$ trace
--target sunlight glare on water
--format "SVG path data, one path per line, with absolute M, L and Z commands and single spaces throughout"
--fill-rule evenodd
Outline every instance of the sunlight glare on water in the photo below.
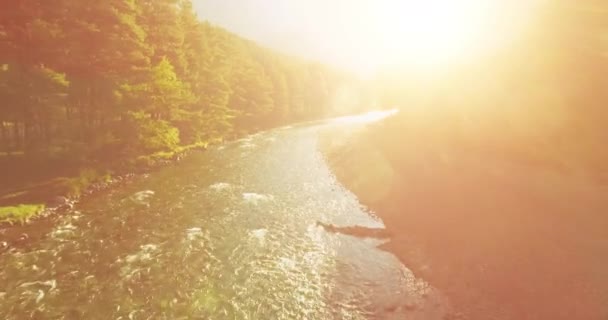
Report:
M 441 319 L 442 305 L 436 303 L 438 295 L 428 294 L 429 286 L 416 278 L 393 256 L 376 248 L 377 242 L 327 232 L 318 223 L 346 226 L 359 225 L 376 228 L 383 225 L 364 211 L 355 196 L 338 183 L 318 150 L 317 133 L 324 125 L 276 130 L 231 143 L 222 148 L 193 155 L 180 163 L 139 178 L 134 183 L 85 199 L 71 212 L 55 217 L 49 231 L 31 230 L 27 232 L 42 232 L 47 237 L 0 252 L 0 319 L 344 319 Z M 372 113 L 350 119 L 369 122 L 395 113 L 390 111 Z M 244 156 L 242 146 L 257 145 Z M 420 305 L 414 310 L 405 306 L 412 301 Z
M 376 122 L 392 116 L 398 113 L 400 111 L 396 108 L 392 109 L 379 111 L 373 111 L 363 114 L 350 116 L 340 117 L 332 120 L 331 122 L 334 123 L 346 124 L 369 123 Z

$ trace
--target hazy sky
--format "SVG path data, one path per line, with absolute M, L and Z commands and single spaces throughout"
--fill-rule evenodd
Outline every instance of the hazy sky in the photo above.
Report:
M 288 53 L 345 67 L 349 67 L 357 61 L 359 49 L 356 44 L 361 42 L 353 39 L 357 26 L 357 2 L 370 2 L 357 0 L 194 0 L 195 7 L 201 18 L 226 28 L 238 34 L 256 41 L 262 44 Z
M 540 0 L 193 0 L 199 17 L 266 46 L 291 54 L 350 69 L 363 74 L 372 72 L 379 68 L 396 65 L 403 62 L 429 66 L 444 66 L 462 57 L 472 57 L 474 53 L 492 46 L 493 41 L 503 41 L 513 23 L 522 21 L 532 9 L 530 4 Z

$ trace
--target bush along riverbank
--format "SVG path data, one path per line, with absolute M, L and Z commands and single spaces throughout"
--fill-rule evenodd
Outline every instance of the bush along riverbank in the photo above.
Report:
M 75 204 L 87 197 L 106 192 L 112 189 L 132 182 L 139 177 L 162 167 L 174 164 L 184 159 L 193 152 L 201 152 L 208 148 L 209 143 L 180 147 L 173 151 L 138 157 L 130 160 L 117 161 L 104 167 L 98 165 L 94 169 L 90 167 L 78 171 L 72 175 L 66 174 L 62 177 L 52 177 L 53 173 L 66 173 L 59 169 L 55 172 L 51 171 L 45 180 L 36 180 L 41 175 L 29 176 L 30 180 L 21 184 L 14 183 L 10 192 L 1 191 L 0 200 L 0 253 L 13 250 L 40 240 L 53 230 L 57 222 L 64 214 L 73 210 Z M 2 185 L 2 189 L 6 190 L 12 185 Z M 218 139 L 215 143 L 222 142 Z
M 0 223 L 4 222 L 9 223 L 17 223 L 15 222 L 23 223 L 38 215 L 45 210 L 46 206 L 43 204 L 36 204 L 32 205 L 20 205 L 14 206 L 0 207 Z
M 24 182 L 15 179 L 12 185 L 3 185 L 5 194 L 0 195 L 0 228 L 10 226 L 26 224 L 55 213 L 70 209 L 82 198 L 110 188 L 127 183 L 139 174 L 143 174 L 164 166 L 180 161 L 190 153 L 199 150 L 204 150 L 210 145 L 206 143 L 200 143 L 187 146 L 181 146 L 172 151 L 167 151 L 136 157 L 130 160 L 118 161 L 104 167 L 99 164 L 94 167 L 81 167 L 73 176 L 50 177 L 29 177 L 30 181 Z

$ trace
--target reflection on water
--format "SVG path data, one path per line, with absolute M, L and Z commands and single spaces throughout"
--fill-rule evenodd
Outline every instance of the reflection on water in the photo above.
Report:
M 375 111 L 371 111 L 367 113 L 351 116 L 347 116 L 338 118 L 331 120 L 331 123 L 338 124 L 346 124 L 369 123 L 378 121 L 392 116 L 398 113 L 400 111 L 397 109 L 391 109 L 389 110 Z
M 271 195 L 267 195 L 254 193 L 243 193 L 243 198 L 245 202 L 251 203 L 255 205 L 264 202 L 272 201 L 275 198 Z
M 218 191 L 226 190 L 231 188 L 231 186 L 229 183 L 225 183 L 221 182 L 219 183 L 215 183 L 208 187 L 211 189 Z
M 176 166 L 163 169 L 134 183 L 86 200 L 71 213 L 56 219 L 52 230 L 43 238 L 6 251 L 0 257 L 0 318 L 5 319 L 370 319 L 441 319 L 444 307 L 439 296 L 423 282 L 417 279 L 391 255 L 375 248 L 376 242 L 326 232 L 317 222 L 346 226 L 355 224 L 376 227 L 382 224 L 362 211 L 356 197 L 341 187 L 328 169 L 316 146 L 316 127 L 277 130 L 230 144 L 223 148 L 195 155 Z M 243 157 L 243 145 L 250 152 Z

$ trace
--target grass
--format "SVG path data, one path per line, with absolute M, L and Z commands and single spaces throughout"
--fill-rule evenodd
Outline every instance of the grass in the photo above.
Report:
M 101 173 L 97 170 L 91 169 L 82 169 L 77 177 L 70 178 L 65 180 L 64 184 L 68 191 L 67 195 L 70 197 L 78 197 L 88 188 L 94 183 L 103 182 L 107 182 L 111 181 L 112 177 L 111 173 Z
M 42 204 L 29 204 L 27 205 L 22 205 L 6 207 L 0 207 L 0 223 L 6 222 L 11 223 L 24 223 L 43 212 L 46 206 Z
M 88 168 L 84 168 L 77 171 L 72 174 L 53 177 L 40 177 L 38 181 L 34 178 L 16 182 L 8 185 L 6 190 L 0 190 L 0 206 L 11 207 L 17 206 L 22 204 L 37 203 L 44 203 L 60 196 L 73 198 L 77 198 L 93 184 L 107 182 L 111 181 L 112 177 L 111 172 L 107 171 Z M 9 189 L 12 185 L 13 189 Z
M 122 162 L 130 164 L 122 169 L 112 165 L 91 167 L 75 166 L 67 167 L 61 164 L 52 164 L 42 161 L 13 157 L 9 160 L 5 158 L 0 167 L 0 174 L 4 179 L 3 184 L 0 188 L 0 223 L 5 222 L 13 223 L 18 222 L 26 222 L 41 212 L 46 206 L 32 203 L 45 203 L 56 197 L 63 196 L 71 198 L 76 198 L 80 196 L 96 183 L 106 183 L 111 181 L 114 173 L 108 169 L 114 168 L 120 172 L 138 170 L 146 171 L 172 160 L 189 151 L 196 149 L 205 149 L 209 143 L 202 142 L 178 147 L 174 150 L 158 152 L 153 154 L 138 157 L 130 161 L 126 159 Z M 0 153 L 1 161 L 4 153 Z
M 160 151 L 152 154 L 140 156 L 131 161 L 131 165 L 136 168 L 143 169 L 148 169 L 153 168 L 158 165 L 166 161 L 170 161 L 174 159 L 180 155 L 195 149 L 206 148 L 208 147 L 209 143 L 203 142 L 193 144 L 184 146 L 180 146 L 170 151 Z

